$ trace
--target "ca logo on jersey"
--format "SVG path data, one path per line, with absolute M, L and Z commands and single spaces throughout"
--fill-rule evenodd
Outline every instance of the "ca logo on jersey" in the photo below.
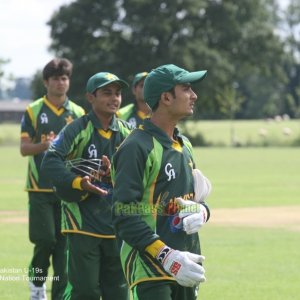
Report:
M 97 150 L 95 145 L 93 144 L 91 144 L 88 149 L 89 157 L 90 158 L 97 158 Z
M 166 164 L 165 169 L 165 173 L 168 177 L 168 181 L 172 180 L 170 179 L 175 179 L 175 172 L 171 163 L 167 163 L 169 164 Z
M 42 113 L 40 116 L 41 124 L 47 124 L 48 122 L 48 117 L 46 113 Z

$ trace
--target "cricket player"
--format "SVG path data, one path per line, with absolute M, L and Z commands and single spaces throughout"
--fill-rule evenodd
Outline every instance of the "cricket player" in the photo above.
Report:
M 144 119 L 149 118 L 151 111 L 149 107 L 144 100 L 143 89 L 145 77 L 149 74 L 146 72 L 140 72 L 135 75 L 132 84 L 132 92 L 135 98 L 133 103 L 123 107 L 117 112 L 117 116 L 131 124 L 135 128 L 139 126 L 139 125 L 143 123 Z
M 21 132 L 20 151 L 23 156 L 28 156 L 28 169 L 26 187 L 29 199 L 29 237 L 34 246 L 33 256 L 29 266 L 30 290 L 30 300 L 46 299 L 46 289 L 45 285 L 51 256 L 55 280 L 52 281 L 52 299 L 56 300 L 61 299 L 66 285 L 66 280 L 65 239 L 60 232 L 60 217 L 61 213 L 60 200 L 54 195 L 52 187 L 50 183 L 42 178 L 40 172 L 40 165 L 45 153 L 54 137 L 64 126 L 80 116 L 84 115 L 84 110 L 79 106 L 68 99 L 67 94 L 69 88 L 73 65 L 70 61 L 64 58 L 55 58 L 45 65 L 43 72 L 43 80 L 47 91 L 46 95 L 30 104 L 27 108 L 23 116 L 21 124 Z
M 112 182 L 109 174 L 110 168 L 110 159 L 116 150 L 131 131 L 131 126 L 125 121 L 118 119 L 115 115 L 120 106 L 122 98 L 121 93 L 122 89 L 128 87 L 127 83 L 113 74 L 106 72 L 101 72 L 94 75 L 88 80 L 86 90 L 87 99 L 92 108 L 90 112 L 64 128 L 53 142 L 43 161 L 43 171 L 52 183 L 57 193 L 62 200 L 63 219 L 62 224 L 62 233 L 67 235 L 68 241 L 68 285 L 65 292 L 64 299 L 77 300 L 99 300 L 101 292 L 103 300 L 112 299 L 124 300 L 128 297 L 128 287 L 122 270 L 119 253 L 119 248 L 112 223 L 111 206 Z M 98 169 L 93 168 L 94 163 L 100 160 L 104 163 L 104 170 L 99 162 Z
M 178 132 L 176 125 L 182 118 L 192 115 L 197 97 L 190 84 L 201 81 L 206 75 L 206 71 L 190 72 L 171 64 L 161 66 L 151 71 L 146 77 L 144 87 L 144 96 L 153 113 L 149 120 L 145 120 L 143 125 L 136 129 L 132 133 L 118 149 L 113 157 L 112 166 L 112 176 L 114 185 L 113 202 L 113 220 L 117 235 L 123 240 L 121 251 L 121 257 L 123 269 L 135 300 L 153 299 L 158 300 L 194 300 L 196 296 L 196 290 L 199 283 L 205 281 L 205 271 L 202 265 L 204 257 L 200 255 L 200 247 L 198 231 L 203 224 L 208 221 L 210 213 L 205 201 L 210 191 L 211 187 L 209 180 L 195 166 L 190 141 Z

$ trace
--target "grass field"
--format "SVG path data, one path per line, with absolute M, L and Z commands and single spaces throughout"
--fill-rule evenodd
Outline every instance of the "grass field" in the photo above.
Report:
M 267 120 L 248 120 L 228 121 L 200 121 L 196 122 L 188 121 L 179 126 L 188 132 L 189 136 L 196 136 L 201 134 L 208 145 L 217 146 L 231 146 L 233 137 L 236 146 L 287 146 L 296 144 L 300 147 L 300 120 L 289 120 L 283 121 Z M 19 124 L 0 124 L 0 145 L 17 145 L 19 142 L 19 136 L 20 128 Z M 234 132 L 232 137 L 232 131 Z
M 201 134 L 208 145 L 217 146 L 231 146 L 233 142 L 237 146 L 288 146 L 296 143 L 299 147 L 300 131 L 300 120 L 283 120 L 279 121 L 271 120 L 244 120 L 228 121 L 224 121 L 201 121 L 195 122 L 189 121 L 185 122 L 183 127 L 186 133 L 187 131 L 190 136 L 196 136 Z
M 240 226 L 216 225 L 213 221 L 213 211 L 223 208 L 283 206 L 300 205 L 300 174 L 299 170 L 300 160 L 299 150 L 294 148 L 195 148 L 195 154 L 197 165 L 211 180 L 213 184 L 213 191 L 208 200 L 212 210 L 212 216 L 211 223 L 206 224 L 200 232 L 203 253 L 206 257 L 205 267 L 207 271 L 207 282 L 201 286 L 199 299 L 210 300 L 255 300 L 291 300 L 298 299 L 300 292 L 300 258 L 299 245 L 300 231 L 278 229 L 274 219 L 274 228 L 267 228 Z M 0 257 L 0 300 L 28 299 L 28 291 L 26 277 L 26 271 L 32 251 L 32 246 L 29 242 L 27 224 L 24 220 L 27 214 L 27 196 L 23 189 L 25 179 L 27 159 L 20 156 L 18 146 L 0 146 L 0 186 L 1 190 L 0 215 L 1 248 Z M 8 274 L 8 269 L 15 269 L 19 271 L 19 276 L 15 274 Z M 16 275 L 14 279 L 7 280 L 8 275 Z

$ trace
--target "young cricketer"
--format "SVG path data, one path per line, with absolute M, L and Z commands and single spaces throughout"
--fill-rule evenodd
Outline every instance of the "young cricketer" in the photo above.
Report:
M 197 288 L 200 282 L 205 282 L 205 271 L 202 265 L 204 257 L 200 255 L 200 246 L 198 234 L 198 230 L 209 218 L 209 210 L 204 201 L 210 191 L 210 182 L 200 171 L 195 168 L 191 145 L 187 138 L 180 134 L 176 127 L 179 120 L 193 114 L 195 102 L 198 98 L 193 90 L 191 84 L 202 80 L 206 75 L 206 71 L 189 72 L 174 65 L 165 65 L 152 70 L 146 77 L 144 85 L 144 94 L 145 100 L 153 111 L 151 118 L 144 121 L 144 125 L 134 130 L 119 148 L 113 157 L 112 168 L 112 176 L 114 184 L 113 203 L 113 220 L 117 234 L 123 241 L 121 252 L 121 257 L 123 269 L 135 300 L 155 299 L 160 300 L 195 300 Z
M 140 72 L 135 75 L 132 84 L 132 92 L 134 96 L 134 101 L 131 103 L 121 108 L 117 113 L 118 117 L 125 120 L 129 123 L 135 128 L 142 124 L 145 119 L 150 117 L 151 111 L 147 104 L 144 100 L 143 89 L 145 77 L 149 74 L 146 72 Z
M 68 99 L 67 94 L 69 88 L 73 65 L 69 60 L 62 58 L 57 58 L 50 61 L 43 69 L 43 81 L 47 91 L 45 96 L 31 103 L 27 108 L 23 116 L 21 123 L 21 132 L 20 151 L 23 156 L 28 156 L 28 167 L 26 187 L 29 199 L 29 237 L 34 246 L 33 256 L 30 263 L 29 269 L 30 299 L 35 300 L 46 299 L 46 290 L 45 283 L 48 273 L 48 269 L 50 265 L 51 256 L 55 280 L 52 281 L 52 299 L 61 299 L 66 285 L 65 238 L 60 232 L 61 225 L 60 220 L 61 212 L 60 201 L 53 192 L 52 186 L 49 181 L 41 177 L 40 168 L 43 157 L 51 142 L 62 128 L 66 125 L 84 114 L 84 110 L 79 106 Z
M 121 266 L 119 248 L 112 223 L 111 208 L 111 201 L 112 185 L 109 173 L 109 160 L 113 154 L 130 132 L 131 126 L 123 120 L 118 119 L 115 115 L 120 106 L 122 98 L 121 93 L 122 89 L 128 86 L 126 82 L 120 79 L 116 75 L 106 72 L 101 72 L 94 75 L 88 80 L 86 90 L 87 99 L 92 108 L 90 112 L 64 128 L 53 142 L 43 161 L 43 171 L 52 183 L 58 195 L 62 200 L 62 233 L 68 236 L 68 285 L 65 291 L 64 299 L 73 300 L 99 300 L 101 292 L 102 300 L 113 299 L 123 300 L 128 298 L 128 287 Z M 106 170 L 94 170 L 92 166 L 100 158 L 104 163 Z M 74 162 L 73 167 L 69 168 L 65 164 Z M 78 168 L 78 160 L 82 162 Z

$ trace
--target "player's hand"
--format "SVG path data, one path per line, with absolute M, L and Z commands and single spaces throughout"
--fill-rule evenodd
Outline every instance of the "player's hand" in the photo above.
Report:
M 85 176 L 81 179 L 80 183 L 80 187 L 81 185 L 82 190 L 88 191 L 89 192 L 98 194 L 102 196 L 106 196 L 108 193 L 108 191 L 100 188 L 92 183 L 91 178 L 89 176 Z
M 51 143 L 55 138 L 56 136 L 54 132 L 52 131 L 51 130 L 49 134 L 47 134 L 46 138 L 47 142 Z
M 46 139 L 42 142 L 40 143 L 43 145 L 44 151 L 48 150 L 48 149 L 50 146 L 53 140 L 54 140 L 56 136 L 52 130 L 50 133 L 46 135 Z
M 207 220 L 207 211 L 205 206 L 201 204 L 189 200 L 185 200 L 181 198 L 176 198 L 176 201 L 179 207 L 179 217 L 182 221 L 183 226 L 183 230 L 188 234 L 192 234 L 198 232 L 198 231 Z
M 102 159 L 101 172 L 100 176 L 102 177 L 103 176 L 109 176 L 110 174 L 111 167 L 111 163 L 108 157 L 104 155 L 103 154 Z
M 156 257 L 163 267 L 170 275 L 174 277 L 179 284 L 186 287 L 191 287 L 196 286 L 205 281 L 206 279 L 204 275 L 206 270 L 199 264 L 203 262 L 206 257 L 188 252 L 186 252 L 175 250 L 165 245 L 160 251 Z
M 212 188 L 211 184 L 208 178 L 204 176 L 200 170 L 198 169 L 193 169 L 194 187 L 195 196 L 194 197 L 194 201 L 198 203 L 203 202 L 204 202 L 210 193 Z

